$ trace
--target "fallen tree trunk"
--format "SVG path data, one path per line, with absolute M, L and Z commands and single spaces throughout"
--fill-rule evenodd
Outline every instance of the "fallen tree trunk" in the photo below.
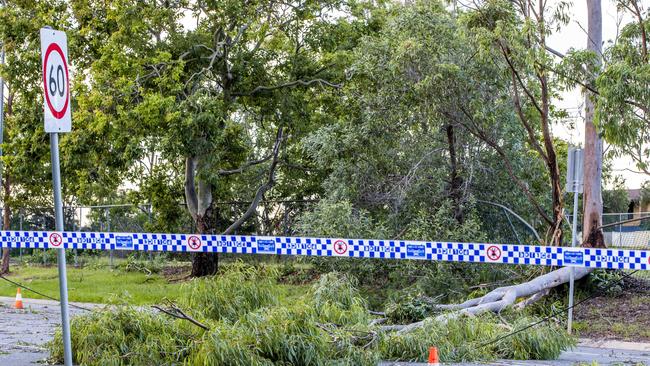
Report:
M 404 325 L 388 325 L 380 328 L 384 331 L 396 331 L 399 333 L 406 333 L 422 326 L 428 321 L 446 322 L 448 320 L 457 318 L 464 315 L 476 315 L 487 312 L 492 312 L 497 313 L 514 304 L 519 298 L 533 297 L 536 301 L 538 298 L 538 294 L 549 290 L 565 283 L 569 282 L 571 267 L 564 267 L 535 278 L 530 281 L 515 285 L 502 287 L 496 289 L 481 297 L 469 300 L 459 304 L 437 305 L 436 308 L 447 312 L 433 318 L 429 318 L 415 323 Z M 575 270 L 575 280 L 579 280 L 594 270 L 589 268 L 573 267 Z

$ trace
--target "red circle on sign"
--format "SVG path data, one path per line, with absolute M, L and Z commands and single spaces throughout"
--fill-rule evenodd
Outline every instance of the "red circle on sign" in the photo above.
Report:
M 346 253 L 348 248 L 348 246 L 346 242 L 342 240 L 337 240 L 334 244 L 334 251 L 338 254 L 340 255 Z
M 202 244 L 200 238 L 197 236 L 190 236 L 187 241 L 188 245 L 191 249 L 196 250 L 200 248 Z
M 52 233 L 49 238 L 49 241 L 51 245 L 57 247 L 61 245 L 63 241 L 61 235 L 57 233 Z
M 501 256 L 501 250 L 496 246 L 491 246 L 487 248 L 487 255 L 489 259 L 494 260 L 498 260 Z
M 56 43 L 51 43 L 48 47 L 45 54 L 43 64 L 43 78 L 46 102 L 53 116 L 57 119 L 63 118 L 66 112 L 68 107 L 70 94 L 69 91 L 69 76 L 67 64 L 67 61 L 60 46 Z M 49 57 L 52 52 L 57 52 L 60 56 L 63 62 L 63 65 L 66 77 L 66 96 L 63 107 L 60 111 L 57 111 L 52 104 L 49 95 L 48 91 L 47 78 L 47 64 Z

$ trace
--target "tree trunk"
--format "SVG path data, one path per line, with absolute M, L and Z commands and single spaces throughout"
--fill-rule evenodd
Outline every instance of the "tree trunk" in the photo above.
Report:
M 192 260 L 192 266 L 191 277 L 199 277 L 215 275 L 218 270 L 218 262 L 219 260 L 218 253 L 208 253 L 201 252 L 197 253 L 193 253 Z M 197 216 L 196 220 L 197 228 L 197 233 L 202 234 L 209 232 L 207 214 L 202 216 Z
M 3 226 L 3 230 L 10 230 L 10 209 L 8 202 L 11 193 L 10 178 L 4 166 L 0 163 L 0 169 L 5 170 L 5 174 L 4 181 L 0 181 L 4 189 L 4 205 Z M 3 248 L 2 253 L 2 258 L 0 266 L 0 274 L 5 274 L 10 272 L 10 248 Z M 13 114 L 13 94 L 11 90 L 8 96 L 6 113 L 7 117 Z M 4 119 L 2 124 L 4 124 L 2 133 L 4 134 L 4 130 L 6 129 L 6 124 Z M 0 102 L 4 103 L 4 99 Z M 4 143 L 4 135 L 2 140 Z M 2 86 L 4 89 L 4 82 Z
M 10 178 L 8 174 L 5 174 L 5 178 L 3 184 L 5 201 L 4 199 L 3 230 L 10 230 L 10 219 L 11 211 L 6 199 L 10 196 Z M 2 259 L 0 267 L 0 274 L 4 274 L 9 273 L 10 269 L 9 263 L 10 259 L 10 248 L 3 248 L 2 253 Z
M 462 207 L 463 200 L 462 187 L 463 181 L 458 172 L 458 166 L 456 148 L 456 140 L 454 127 L 451 123 L 446 126 L 447 139 L 450 164 L 450 180 L 449 185 L 450 197 L 452 198 L 453 202 L 454 217 L 457 223 L 462 224 L 464 220 L 464 217 Z
M 596 247 L 605 247 L 603 233 L 599 228 L 602 224 L 602 212 L 603 208 L 601 186 L 602 164 L 602 141 L 594 124 L 594 113 L 595 107 L 592 93 L 586 90 L 585 101 L 585 134 L 583 179 L 584 183 L 583 200 L 583 246 Z M 600 64 L 602 49 L 602 16 L 600 0 L 587 0 L 588 25 L 587 34 L 588 32 L 587 49 L 594 52 Z

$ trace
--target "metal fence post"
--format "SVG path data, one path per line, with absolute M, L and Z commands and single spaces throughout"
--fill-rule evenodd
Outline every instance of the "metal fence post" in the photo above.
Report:
M 108 207 L 105 208 L 106 226 L 106 231 L 109 232 L 110 232 L 110 212 Z M 112 269 L 113 267 L 113 249 L 109 250 L 109 264 Z
M 152 221 L 152 205 L 150 202 L 147 206 L 148 216 L 148 222 L 151 227 Z M 152 262 L 153 260 L 153 256 L 151 251 L 149 251 L 148 254 L 149 261 Z
M 23 213 L 22 208 L 19 212 L 19 230 L 22 231 L 23 231 Z M 20 261 L 22 264 L 22 245 L 19 250 L 19 255 Z

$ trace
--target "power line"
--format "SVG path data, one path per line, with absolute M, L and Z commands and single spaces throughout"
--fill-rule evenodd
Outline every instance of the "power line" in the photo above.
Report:
M 22 284 L 9 279 L 4 276 L 0 276 L 0 279 L 4 280 L 12 284 L 29 291 L 54 301 L 60 302 L 60 300 L 51 296 L 47 295 L 43 293 L 26 286 Z M 92 311 L 93 310 L 87 308 L 70 303 L 69 306 L 82 310 L 88 311 Z

